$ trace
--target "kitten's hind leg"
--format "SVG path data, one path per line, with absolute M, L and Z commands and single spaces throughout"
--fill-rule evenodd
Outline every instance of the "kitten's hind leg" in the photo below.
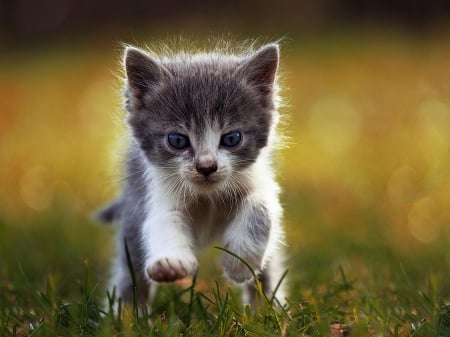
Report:
M 150 306 L 151 298 L 154 293 L 156 288 L 156 284 L 148 280 L 145 276 L 143 272 L 134 272 L 134 277 L 132 276 L 131 271 L 125 260 L 118 258 L 113 268 L 113 272 L 110 287 L 110 293 L 115 295 L 113 306 L 114 312 L 117 314 L 119 310 L 119 299 L 122 304 L 122 308 L 125 306 L 138 309 L 138 315 L 150 314 Z
M 150 290 L 150 286 L 149 282 L 141 277 L 137 276 L 134 283 L 129 271 L 122 268 L 116 269 L 116 274 L 113 279 L 113 287 L 115 287 L 117 293 L 120 298 L 127 303 L 133 304 L 136 300 L 138 304 L 142 304 L 147 302 L 149 298 Z

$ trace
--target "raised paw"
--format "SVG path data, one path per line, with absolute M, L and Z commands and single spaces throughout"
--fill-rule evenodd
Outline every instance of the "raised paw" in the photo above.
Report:
M 148 263 L 146 269 L 147 274 L 150 279 L 157 282 L 170 282 L 181 279 L 189 275 L 192 275 L 196 271 L 198 264 L 197 259 L 192 254 L 191 256 L 161 257 L 153 260 Z

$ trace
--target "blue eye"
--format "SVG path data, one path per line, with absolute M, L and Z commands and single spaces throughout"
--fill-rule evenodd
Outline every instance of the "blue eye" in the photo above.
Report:
M 220 143 L 222 146 L 229 147 L 234 147 L 238 145 L 241 141 L 242 137 L 240 132 L 238 131 L 232 131 L 222 136 Z
M 184 149 L 190 146 L 189 138 L 188 137 L 181 134 L 176 133 L 172 133 L 168 135 L 168 141 L 170 145 L 171 146 L 175 149 L 180 150 Z

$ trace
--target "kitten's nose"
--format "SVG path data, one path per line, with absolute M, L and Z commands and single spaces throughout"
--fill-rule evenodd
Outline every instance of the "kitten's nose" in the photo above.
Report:
M 217 171 L 217 163 L 214 157 L 210 155 L 205 155 L 199 157 L 195 165 L 197 171 L 207 177 L 211 174 Z

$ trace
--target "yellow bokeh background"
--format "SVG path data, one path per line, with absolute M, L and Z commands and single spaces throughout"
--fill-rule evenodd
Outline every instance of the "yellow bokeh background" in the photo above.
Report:
M 290 243 L 308 235 L 307 231 L 316 228 L 322 236 L 328 230 L 338 230 L 356 237 L 365 231 L 367 218 L 360 214 L 376 214 L 385 239 L 393 244 L 406 247 L 412 243 L 430 245 L 450 238 L 450 35 L 420 37 L 370 33 L 361 35 L 354 33 L 325 37 L 293 37 L 283 43 L 281 53 L 282 85 L 286 106 L 282 111 L 289 146 L 281 152 L 279 167 L 280 181 L 284 188 L 283 201 L 286 206 L 286 220 Z M 5 53 L 0 60 L 0 211 L 5 219 L 20 219 L 62 208 L 88 217 L 95 208 L 112 197 L 120 184 L 120 157 L 125 131 L 119 80 L 121 49 L 117 44 L 78 43 L 69 45 Z M 318 216 L 308 217 L 307 205 L 301 204 L 306 198 L 312 203 Z

